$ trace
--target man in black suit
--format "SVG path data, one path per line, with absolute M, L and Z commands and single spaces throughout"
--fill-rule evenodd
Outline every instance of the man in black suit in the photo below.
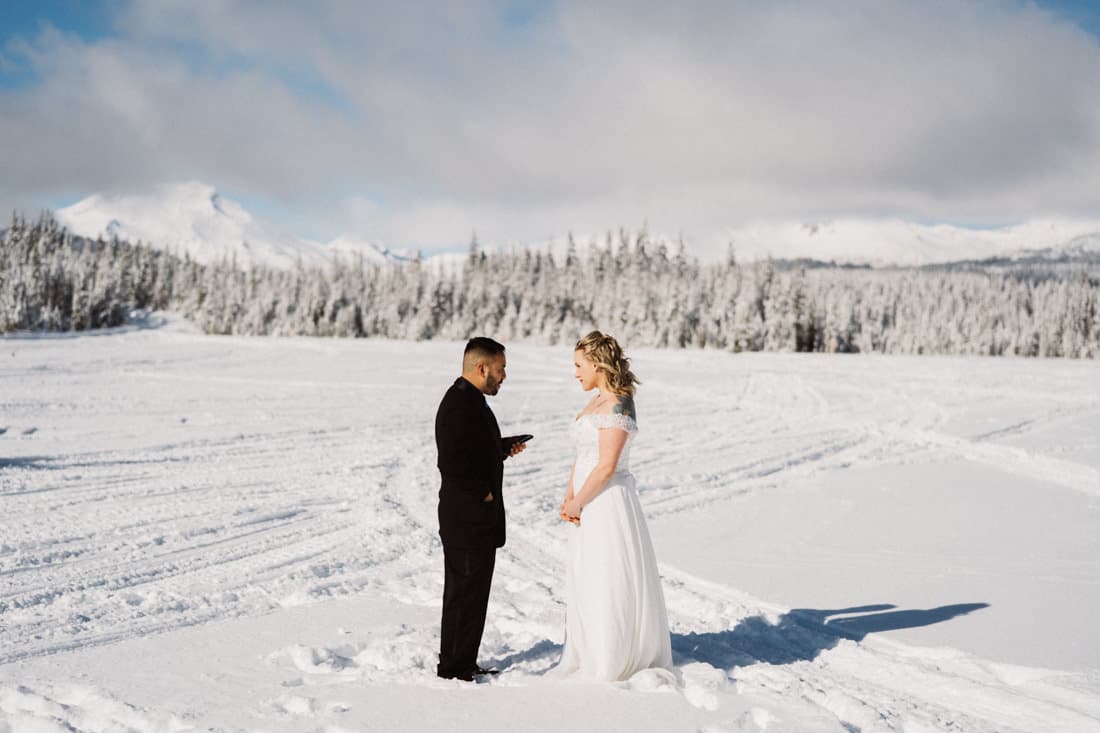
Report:
M 505 346 L 489 338 L 477 337 L 466 343 L 462 374 L 444 395 L 436 414 L 435 429 L 441 484 L 439 494 L 438 517 L 444 553 L 445 579 L 442 609 L 440 660 L 437 670 L 439 677 L 469 680 L 492 671 L 477 666 L 477 654 L 482 637 L 497 548 L 505 544 L 505 516 L 502 493 L 503 460 L 524 450 L 524 444 L 503 437 L 484 396 L 497 394 L 506 376 Z

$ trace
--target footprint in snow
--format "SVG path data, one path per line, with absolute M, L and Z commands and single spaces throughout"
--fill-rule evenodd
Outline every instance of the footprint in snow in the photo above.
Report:
M 330 714 L 337 714 L 351 711 L 351 706 L 344 702 L 333 701 L 321 703 L 316 698 L 298 695 L 287 694 L 272 700 L 270 704 L 275 711 L 286 715 L 299 716 L 311 716 L 319 713 Z
M 302 696 L 290 695 L 284 695 L 271 702 L 271 707 L 275 710 L 280 713 L 291 715 L 314 715 L 317 711 L 317 701 L 312 698 Z

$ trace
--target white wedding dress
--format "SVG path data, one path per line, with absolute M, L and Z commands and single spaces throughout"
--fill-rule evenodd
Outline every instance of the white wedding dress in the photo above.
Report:
M 574 489 L 579 491 L 598 460 L 598 439 L 600 428 L 624 429 L 629 435 L 614 473 L 601 493 L 584 507 L 579 527 L 572 528 L 566 570 L 566 637 L 562 658 L 556 670 L 557 675 L 595 680 L 625 680 L 642 670 L 656 668 L 673 669 L 666 607 L 652 544 L 629 465 L 630 447 L 638 428 L 633 418 L 620 414 L 586 414 L 575 421 L 571 429 L 577 452 L 574 474 Z

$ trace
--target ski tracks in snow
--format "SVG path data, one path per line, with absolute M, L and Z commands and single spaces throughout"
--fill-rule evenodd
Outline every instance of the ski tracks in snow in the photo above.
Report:
M 5 514 L 0 549 L 0 664 L 236 617 L 365 593 L 434 609 L 441 593 L 442 573 L 435 513 L 437 481 L 431 423 L 436 402 L 452 377 L 455 344 L 336 343 L 195 338 L 153 332 L 97 340 L 23 342 L 26 366 L 6 368 L 5 425 L 38 425 L 37 432 L 1 435 L 0 494 Z M 707 511 L 710 503 L 824 471 L 947 454 L 1034 476 L 1077 492 L 1100 494 L 1096 468 L 997 441 L 1041 426 L 1045 414 L 1100 416 L 1100 400 L 1081 396 L 1079 369 L 1060 369 L 1060 384 L 1036 395 L 1011 370 L 983 360 L 993 377 L 968 378 L 966 361 L 643 352 L 636 361 L 647 369 L 634 467 L 647 510 L 653 515 Z M 969 731 L 1100 731 L 1100 681 L 994 664 L 959 652 L 908 647 L 871 636 L 852 637 L 837 620 L 859 617 L 860 609 L 845 609 L 831 619 L 775 606 L 663 564 L 681 697 L 697 709 L 738 711 L 736 716 L 708 730 Z M 509 380 L 495 406 L 504 432 L 535 432 L 529 451 L 505 465 L 510 542 L 501 550 L 483 651 L 506 670 L 492 685 L 511 688 L 543 684 L 560 650 L 564 621 L 561 575 L 567 532 L 556 516 L 572 457 L 565 426 L 584 401 L 569 378 L 568 354 L 558 370 L 547 367 L 556 351 L 515 348 Z M 288 717 L 332 717 L 347 703 L 310 691 L 354 691 L 359 684 L 447 686 L 433 676 L 438 628 L 402 625 L 321 646 L 272 648 L 267 663 L 287 672 L 286 693 L 255 705 Z M 66 701 L 95 694 L 75 688 L 48 694 L 26 687 L 0 688 L 0 710 L 10 716 L 52 715 Z M 970 434 L 951 427 L 959 412 L 974 411 L 992 394 L 1017 401 L 1028 417 Z M 661 680 L 645 674 L 617 687 L 641 691 L 668 690 Z M 136 713 L 121 703 L 100 703 L 121 720 Z M 172 730 L 178 721 L 164 716 L 156 725 Z M 147 351 L 155 351 L 158 369 L 150 370 Z M 36 367 L 65 362 L 56 373 Z M 410 351 L 419 367 L 408 371 Z

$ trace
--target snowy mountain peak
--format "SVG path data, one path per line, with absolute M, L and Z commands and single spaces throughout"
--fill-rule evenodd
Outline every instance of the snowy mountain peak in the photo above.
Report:
M 223 208 L 222 208 L 220 195 L 216 192 L 211 195 L 209 199 L 214 210 L 220 213 L 225 213 Z
M 184 253 L 201 262 L 214 262 L 234 254 L 240 264 L 261 264 L 283 268 L 294 267 L 299 260 L 306 265 L 327 266 L 335 253 L 345 256 L 363 255 L 368 262 L 384 262 L 403 258 L 383 247 L 359 240 L 343 237 L 326 244 L 295 237 L 255 217 L 239 203 L 222 195 L 214 186 L 196 181 L 158 185 L 146 194 L 95 194 L 56 212 L 58 220 L 76 234 L 92 238 L 100 236 L 112 237 Z
M 1100 221 L 1040 219 L 1000 228 L 971 228 L 946 224 L 923 224 L 899 219 L 839 218 L 815 221 L 798 220 L 753 222 L 702 237 L 687 250 L 706 259 L 722 256 L 731 243 L 739 261 L 760 260 L 770 256 L 780 259 L 808 259 L 876 265 L 911 266 L 1004 257 L 1061 257 L 1100 252 Z M 305 266 L 328 266 L 334 255 L 349 258 L 361 256 L 368 262 L 381 263 L 411 260 L 416 256 L 412 250 L 395 250 L 354 235 L 344 235 L 325 244 L 297 237 L 255 217 L 251 212 L 207 183 L 192 181 L 160 185 L 143 194 L 96 194 L 57 212 L 58 220 L 76 234 L 88 237 L 113 237 L 185 253 L 204 263 L 235 255 L 239 263 L 291 268 L 300 260 Z M 561 235 L 539 243 L 525 243 L 564 258 L 569 237 Z M 608 235 L 574 236 L 576 251 L 582 255 L 593 246 L 603 246 Z M 435 255 L 432 260 L 460 261 L 465 253 Z M 674 244 L 676 239 L 651 234 L 651 240 Z
M 999 257 L 1012 257 L 1041 250 L 1060 250 L 1069 246 L 1083 247 L 1089 251 L 1100 251 L 1100 222 L 1087 220 L 1035 220 L 1000 228 L 972 228 L 943 224 L 925 224 L 895 219 L 868 219 L 851 218 L 816 222 L 756 222 L 726 231 L 739 259 L 756 260 L 771 256 L 778 258 L 805 258 L 877 265 L 917 265 Z
M 415 259 L 416 253 L 405 250 L 392 250 L 384 245 L 372 242 L 356 237 L 346 235 L 335 238 L 325 245 L 329 251 L 337 254 L 355 256 L 362 253 L 368 260 L 380 258 L 391 261 L 410 261 Z

